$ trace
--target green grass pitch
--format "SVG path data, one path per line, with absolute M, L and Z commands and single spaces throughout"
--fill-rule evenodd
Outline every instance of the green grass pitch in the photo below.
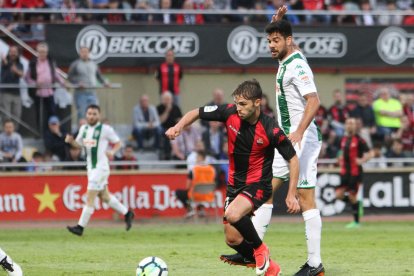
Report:
M 136 266 L 142 258 L 153 255 L 161 257 L 167 262 L 170 276 L 255 275 L 254 270 L 241 267 L 230 266 L 221 262 L 218 257 L 222 253 L 232 253 L 231 249 L 226 247 L 221 224 L 165 223 L 140 223 L 138 220 L 130 232 L 125 232 L 122 224 L 104 228 L 98 227 L 92 222 L 91 227 L 86 229 L 83 237 L 77 237 L 67 232 L 63 225 L 59 228 L 0 229 L 0 246 L 8 252 L 22 267 L 26 275 L 134 275 Z M 323 222 L 322 256 L 327 276 L 345 275 L 349 276 L 382 275 L 393 276 L 414 275 L 414 225 L 412 221 L 406 222 L 365 222 L 361 228 L 350 230 L 344 228 L 345 222 Z M 272 257 L 278 261 L 282 267 L 283 275 L 292 275 L 306 259 L 306 249 L 303 222 L 279 222 L 275 221 L 271 225 L 265 239 L 271 250 Z M 6 275 L 1 270 L 0 275 Z

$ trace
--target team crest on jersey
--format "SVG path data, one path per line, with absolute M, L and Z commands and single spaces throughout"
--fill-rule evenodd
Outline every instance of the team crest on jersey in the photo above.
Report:
M 264 142 L 262 138 L 258 138 L 260 139 L 256 139 L 258 140 L 256 141 L 258 145 L 263 145 L 264 143 Z

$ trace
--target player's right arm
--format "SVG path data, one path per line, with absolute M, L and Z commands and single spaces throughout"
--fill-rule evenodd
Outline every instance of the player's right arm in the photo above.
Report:
M 289 165 L 289 182 L 288 193 L 285 201 L 288 209 L 287 211 L 290 213 L 298 213 L 300 210 L 300 206 L 298 201 L 296 197 L 297 189 L 297 185 L 299 178 L 299 161 L 294 148 L 292 144 L 283 131 L 275 124 L 273 130 L 272 145 L 277 149 L 284 159 L 288 161 Z
M 199 118 L 199 109 L 193 109 L 185 114 L 178 123 L 174 126 L 168 129 L 165 134 L 170 140 L 173 140 L 181 134 L 183 128 L 184 128 L 190 125 Z
M 82 126 L 81 126 L 78 132 L 76 139 L 72 136 L 74 135 L 67 134 L 65 138 L 65 142 L 69 144 L 73 147 L 80 148 L 83 146 L 83 142 L 82 136 L 85 130 L 84 131 L 85 127 L 84 125 Z

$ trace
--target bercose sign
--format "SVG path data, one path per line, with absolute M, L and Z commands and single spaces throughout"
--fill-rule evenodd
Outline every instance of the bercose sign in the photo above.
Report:
M 46 39 L 50 46 L 51 55 L 57 60 L 59 66 L 67 66 L 78 57 L 78 51 L 81 46 L 88 46 L 91 50 L 91 58 L 97 62 L 109 67 L 131 67 L 146 68 L 158 65 L 162 60 L 167 49 L 173 48 L 180 63 L 186 67 L 197 67 L 214 68 L 254 66 L 258 67 L 274 67 L 277 62 L 271 59 L 263 26 L 203 25 L 184 25 L 88 25 L 64 24 L 60 25 L 48 24 L 46 28 Z M 302 50 L 312 66 L 335 68 L 351 66 L 365 67 L 392 66 L 398 65 L 411 66 L 414 60 L 414 27 L 387 27 L 377 26 L 373 27 L 319 26 L 317 28 L 311 27 L 294 27 L 294 41 Z

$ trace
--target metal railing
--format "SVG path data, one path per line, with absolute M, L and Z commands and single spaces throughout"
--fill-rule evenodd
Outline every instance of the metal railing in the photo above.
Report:
M 81 8 L 71 9 L 59 8 L 61 9 L 51 8 L 40 9 L 16 8 L 2 8 L 0 12 L 5 13 L 39 14 L 60 14 L 64 13 L 83 14 L 195 14 L 218 15 L 269 15 L 273 14 L 267 10 L 251 10 L 217 9 L 205 10 L 199 9 L 194 10 L 178 9 L 101 9 L 97 9 L 93 8 L 89 9 Z M 365 15 L 380 16 L 386 15 L 397 16 L 406 16 L 413 15 L 413 10 L 395 10 L 391 11 L 385 10 L 374 10 L 370 11 L 350 10 L 289 10 L 286 15 L 329 15 L 333 16 L 342 15 L 361 16 Z
M 111 161 L 109 165 L 114 167 L 121 166 L 146 166 L 147 168 L 154 169 L 171 168 L 180 165 L 188 165 L 187 161 L 167 160 L 156 160 L 152 161 L 144 160 L 137 161 Z M 50 167 L 55 168 L 76 167 L 80 167 L 84 166 L 86 168 L 86 161 L 78 162 L 71 162 L 63 161 L 61 162 L 45 162 L 33 163 L 29 162 L 23 163 L 0 163 L 0 169 L 5 168 L 23 168 L 35 166 L 41 168 L 48 168 Z M 409 166 L 406 166 L 414 169 L 414 158 L 374 158 L 365 163 L 371 165 L 383 163 L 390 164 L 409 164 Z M 319 165 L 333 165 L 337 164 L 337 159 L 319 159 L 318 162 Z M 225 165 L 229 164 L 228 160 L 217 160 L 208 164 L 215 165 Z

